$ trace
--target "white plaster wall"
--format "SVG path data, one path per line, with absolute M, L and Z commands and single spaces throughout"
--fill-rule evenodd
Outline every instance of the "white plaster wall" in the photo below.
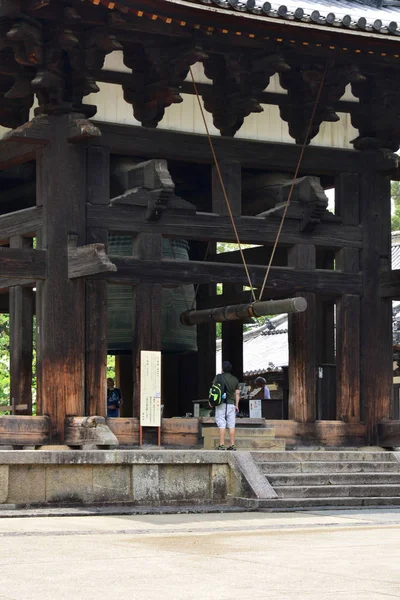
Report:
M 281 120 L 278 107 L 271 105 L 263 105 L 264 112 L 251 115 L 246 118 L 242 127 L 236 134 L 237 138 L 272 142 L 293 143 L 293 139 L 289 135 L 287 123 Z M 139 122 L 133 117 L 133 108 L 124 101 L 122 87 L 113 84 L 99 83 L 100 92 L 89 96 L 84 99 L 85 103 L 97 105 L 96 120 L 113 123 L 140 126 Z M 157 128 L 200 134 L 205 134 L 205 128 L 201 113 L 196 96 L 189 94 L 182 94 L 183 102 L 172 106 L 166 109 L 165 116 Z M 339 113 L 340 121 L 336 123 L 322 123 L 319 134 L 311 141 L 312 145 L 342 148 L 354 148 L 349 142 L 358 135 L 357 131 L 351 126 L 349 114 Z M 123 63 L 122 52 L 114 52 L 106 57 L 104 68 L 111 71 L 129 73 L 130 71 Z M 197 82 L 212 83 L 204 74 L 203 63 L 196 63 L 192 68 L 194 77 Z M 278 74 L 271 78 L 267 91 L 282 94 L 288 93 L 280 86 Z M 212 135 L 219 135 L 219 131 L 213 126 L 211 114 L 204 110 L 209 130 Z M 350 101 L 356 101 L 348 86 L 342 99 Z M 6 129 L 0 127 L 0 137 L 5 134 Z M 190 73 L 186 79 L 191 80 Z
M 243 125 L 236 135 L 237 138 L 288 143 L 293 143 L 293 139 L 289 135 L 287 123 L 281 120 L 278 107 L 271 105 L 263 105 L 264 112 L 252 114 L 246 118 Z M 100 121 L 139 126 L 140 124 L 133 116 L 133 108 L 124 101 L 122 88 L 116 85 L 99 83 L 100 92 L 87 97 L 85 102 L 97 104 L 98 109 L 95 119 Z M 173 130 L 201 134 L 205 134 L 205 128 L 201 113 L 196 96 L 188 94 L 182 94 L 183 102 L 167 108 L 163 119 L 158 126 L 159 129 Z M 351 126 L 349 114 L 340 113 L 340 122 L 334 123 L 323 123 L 319 133 L 312 141 L 312 145 L 342 148 L 352 148 L 350 141 L 357 136 L 357 131 Z M 219 135 L 219 131 L 213 126 L 211 114 L 205 111 L 206 119 L 211 135 Z

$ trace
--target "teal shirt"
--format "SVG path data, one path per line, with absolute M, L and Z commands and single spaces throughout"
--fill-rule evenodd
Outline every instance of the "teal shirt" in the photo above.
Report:
M 222 373 L 221 376 L 225 382 L 226 388 L 226 393 L 227 397 L 226 402 L 227 404 L 236 405 L 236 396 L 235 392 L 239 389 L 239 382 L 237 378 L 230 373 Z M 213 383 L 217 380 L 215 376 Z

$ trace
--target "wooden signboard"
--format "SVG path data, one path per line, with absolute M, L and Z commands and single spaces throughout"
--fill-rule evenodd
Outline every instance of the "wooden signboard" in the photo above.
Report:
M 140 420 L 139 443 L 142 446 L 142 427 L 158 427 L 158 445 L 161 445 L 161 351 L 141 351 L 140 374 Z

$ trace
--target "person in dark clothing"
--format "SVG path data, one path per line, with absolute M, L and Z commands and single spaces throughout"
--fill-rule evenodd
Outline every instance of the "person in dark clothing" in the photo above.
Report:
M 232 366 L 229 361 L 222 362 L 222 372 L 221 376 L 226 388 L 226 397 L 220 405 L 215 407 L 215 417 L 217 426 L 219 430 L 220 443 L 217 450 L 229 450 L 236 451 L 235 440 L 235 430 L 236 412 L 238 411 L 240 396 L 238 379 L 231 374 Z M 226 449 L 225 442 L 225 436 L 226 428 L 228 428 L 230 440 L 230 445 Z M 213 383 L 217 380 L 216 376 Z
M 117 388 L 114 387 L 114 380 L 111 378 L 107 378 L 107 417 L 115 417 L 113 418 L 119 417 L 119 410 L 122 403 L 122 398 L 121 391 Z

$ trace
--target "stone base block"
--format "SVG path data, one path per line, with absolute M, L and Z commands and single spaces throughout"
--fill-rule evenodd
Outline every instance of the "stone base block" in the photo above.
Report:
M 92 416 L 88 417 L 66 417 L 65 422 L 65 444 L 69 446 L 80 447 L 86 449 L 95 449 L 99 447 L 103 447 L 112 448 L 118 446 L 118 440 L 106 423 L 105 418 L 98 416 Z
M 244 428 L 246 429 L 236 428 L 235 444 L 239 450 L 285 450 L 285 442 L 282 440 L 275 439 L 275 433 L 273 428 Z M 215 427 L 208 427 L 203 430 L 204 442 L 204 449 L 209 450 L 214 450 L 219 444 L 219 429 Z M 229 438 L 227 431 L 225 438 L 227 443 Z

